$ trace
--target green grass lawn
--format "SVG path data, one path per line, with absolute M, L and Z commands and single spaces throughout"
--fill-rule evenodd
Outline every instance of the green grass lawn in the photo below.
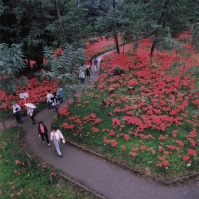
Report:
M 40 199 L 55 198 L 72 199 L 81 198 L 92 199 L 96 198 L 96 197 L 61 177 L 58 172 L 49 167 L 44 163 L 39 162 L 29 158 L 26 155 L 21 148 L 19 144 L 19 139 L 20 129 L 16 128 L 10 128 L 0 132 L 0 199 L 17 198 L 25 199 L 36 198 L 34 199 L 42 198 Z

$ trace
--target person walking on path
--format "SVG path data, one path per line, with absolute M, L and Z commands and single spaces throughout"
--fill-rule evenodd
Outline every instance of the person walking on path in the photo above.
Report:
M 53 96 L 50 90 L 48 90 L 47 93 L 46 100 L 47 98 L 48 109 L 52 108 L 52 100 Z
M 23 122 L 21 115 L 21 112 L 18 107 L 17 109 L 16 107 L 15 111 L 16 119 L 17 123 L 18 123 L 22 124 Z
M 13 103 L 13 112 L 15 115 L 17 123 L 21 123 L 19 124 L 23 123 L 23 121 L 21 113 L 21 108 L 17 103 Z
M 89 78 L 90 78 L 90 71 L 88 67 L 87 67 L 85 71 L 85 76 Z
M 52 95 L 54 95 L 52 99 L 52 103 L 53 107 L 55 107 L 56 112 L 58 112 L 59 106 L 59 102 L 56 92 Z
M 65 142 L 65 140 L 60 130 L 59 131 L 57 127 L 54 127 L 52 133 L 51 131 L 50 139 L 53 140 L 57 153 L 60 157 L 63 157 L 61 152 L 60 149 L 60 142 L 61 140 L 64 144 Z
M 98 61 L 95 57 L 94 62 L 94 72 L 98 70 Z
M 85 79 L 85 75 L 83 71 L 81 69 L 79 75 L 80 83 L 83 84 Z
M 43 144 L 45 143 L 45 141 L 46 140 L 47 143 L 50 148 L 51 145 L 49 141 L 48 134 L 48 130 L 46 126 L 44 125 L 42 121 L 39 122 L 38 130 L 38 134 L 40 138 L 41 136 Z M 44 140 L 44 137 L 46 139 Z
M 35 125 L 36 123 L 35 118 L 34 118 L 36 114 L 35 113 L 34 109 L 29 107 L 27 107 L 27 115 L 29 115 L 32 121 L 32 124 Z
M 63 103 L 63 89 L 59 86 L 57 89 L 57 96 L 60 103 Z

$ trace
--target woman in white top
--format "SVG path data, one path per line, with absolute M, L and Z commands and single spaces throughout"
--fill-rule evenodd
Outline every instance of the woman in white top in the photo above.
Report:
M 83 71 L 81 69 L 79 74 L 80 82 L 82 84 L 83 84 L 85 79 L 85 75 Z
M 47 99 L 48 108 L 50 109 L 52 106 L 52 100 L 53 96 L 51 92 L 50 91 L 49 89 L 47 92 L 46 101 Z
M 52 133 L 51 131 L 50 139 L 53 140 L 55 147 L 57 152 L 60 157 L 63 157 L 61 152 L 60 149 L 60 141 L 61 139 L 64 144 L 65 142 L 65 140 L 60 130 L 57 129 L 57 127 L 54 127 Z

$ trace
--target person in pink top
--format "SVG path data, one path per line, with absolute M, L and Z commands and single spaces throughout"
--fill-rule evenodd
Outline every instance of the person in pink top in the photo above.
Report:
M 38 133 L 39 137 L 43 138 L 42 139 L 43 145 L 45 142 L 44 138 L 45 138 L 49 147 L 51 146 L 49 141 L 48 134 L 48 130 L 46 126 L 44 125 L 42 121 L 40 121 L 39 124 L 38 129 Z

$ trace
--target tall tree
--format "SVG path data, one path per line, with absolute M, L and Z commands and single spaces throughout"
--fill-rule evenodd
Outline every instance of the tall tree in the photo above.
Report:
M 112 36 L 114 37 L 115 45 L 117 53 L 120 53 L 119 45 L 118 40 L 118 35 L 121 31 L 122 24 L 121 13 L 119 10 L 120 6 L 120 2 L 115 0 L 110 0 L 112 1 L 106 1 L 106 5 L 105 5 L 103 10 L 100 11 L 100 14 L 96 22 L 96 30 L 100 35 L 103 33 L 107 36 Z
M 63 23 L 61 18 L 60 9 L 60 1 L 59 0 L 55 0 L 55 4 L 58 20 L 59 24 L 62 34 L 64 42 L 64 43 L 68 42 L 66 40 L 65 30 L 64 29 Z
M 150 0 L 145 6 L 145 10 L 146 14 L 151 21 L 151 29 L 148 33 L 148 35 L 153 42 L 152 45 L 150 53 L 150 57 L 152 57 L 155 49 L 158 45 L 158 43 L 160 43 L 168 37 L 173 37 L 179 33 L 189 28 L 190 22 L 190 14 L 187 13 L 190 12 L 189 7 L 189 2 L 186 0 L 181 0 L 177 1 L 173 0 L 165 0 L 161 1 L 155 0 Z

